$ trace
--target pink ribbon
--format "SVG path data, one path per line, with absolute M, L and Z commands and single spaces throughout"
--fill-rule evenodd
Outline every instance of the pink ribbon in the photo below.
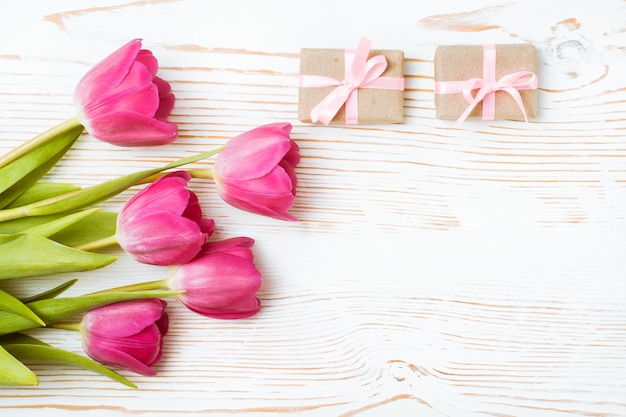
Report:
M 377 55 L 367 60 L 371 44 L 370 40 L 362 38 L 356 50 L 345 50 L 345 78 L 341 80 L 319 75 L 300 75 L 299 82 L 300 87 L 321 87 L 336 86 L 336 88 L 314 107 L 310 114 L 312 122 L 321 121 L 325 126 L 329 124 L 344 104 L 346 113 L 346 124 L 358 124 L 358 88 L 404 90 L 404 78 L 381 77 L 387 67 L 387 61 L 383 55 Z
M 526 123 L 528 120 L 519 90 L 537 89 L 537 76 L 532 72 L 526 70 L 505 75 L 496 81 L 496 45 L 483 45 L 483 78 L 474 78 L 464 81 L 451 81 L 435 82 L 435 94 L 453 94 L 462 93 L 466 101 L 469 105 L 455 123 L 460 125 L 481 101 L 483 101 L 482 120 L 493 120 L 495 116 L 495 91 L 504 91 L 512 97 L 522 112 Z M 475 95 L 471 94 L 474 90 L 478 90 Z

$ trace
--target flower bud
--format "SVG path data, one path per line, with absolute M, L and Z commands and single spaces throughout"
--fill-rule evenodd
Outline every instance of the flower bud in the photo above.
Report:
M 255 128 L 228 141 L 223 151 L 216 156 L 214 176 L 219 194 L 224 201 L 243 210 L 283 220 L 298 220 L 287 212 L 294 204 L 297 180 L 295 170 L 300 158 L 298 145 L 290 136 L 292 125 L 288 123 L 274 123 Z
M 206 244 L 198 256 L 188 263 L 175 267 L 168 283 L 171 290 L 184 290 L 185 292 L 176 296 L 179 301 L 193 311 L 204 316 L 223 319 L 238 319 L 252 316 L 260 310 L 261 306 L 260 302 L 256 295 L 262 283 L 262 276 L 253 263 L 253 254 L 250 248 L 254 242 L 251 238 L 241 237 Z
M 213 220 L 204 218 L 196 194 L 185 188 L 191 177 L 186 171 L 178 171 L 160 178 L 139 192 L 129 200 L 119 214 L 117 222 L 117 240 L 121 247 L 139 262 L 157 265 L 173 265 L 186 263 L 196 256 L 215 229 Z
M 174 105 L 174 96 L 168 83 L 157 76 L 158 63 L 151 51 L 141 49 L 141 40 L 134 39 L 94 66 L 77 84 L 74 94 L 74 99 L 78 112 L 78 118 L 92 136 L 103 141 L 122 146 L 137 146 L 160 145 L 172 142 L 178 137 L 177 125 L 166 120 Z
M 163 345 L 163 340 L 168 330 L 168 316 L 165 310 L 166 302 L 157 298 L 126 301 L 109 305 L 92 310 L 84 315 L 81 325 L 81 329 L 83 336 L 83 348 L 89 357 L 106 365 L 128 370 L 144 375 L 155 375 L 156 371 L 151 368 L 161 360 Z

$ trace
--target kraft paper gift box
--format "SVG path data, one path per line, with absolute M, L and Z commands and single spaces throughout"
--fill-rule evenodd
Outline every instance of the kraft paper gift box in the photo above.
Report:
M 298 114 L 299 121 L 314 122 L 320 121 L 325 124 L 349 124 L 398 123 L 403 120 L 404 106 L 404 52 L 397 50 L 369 50 L 369 41 L 363 39 L 356 50 L 344 49 L 324 49 L 302 48 L 300 56 L 300 76 Z M 354 89 L 356 100 L 349 98 L 345 104 L 340 101 L 344 98 L 327 99 L 342 83 L 346 84 L 352 58 L 355 62 L 360 51 L 370 65 L 373 58 L 378 61 L 378 69 L 381 70 L 382 60 L 386 61 L 386 67 L 379 77 Z M 318 120 L 311 112 L 317 106 L 325 100 L 334 102 L 336 114 L 334 109 Z
M 537 57 L 536 48 L 529 44 L 505 44 L 501 45 L 444 45 L 437 47 L 434 60 L 435 80 L 435 96 L 436 116 L 441 119 L 456 119 L 460 123 L 466 118 L 525 120 L 537 116 Z M 498 90 L 485 100 L 481 100 L 469 111 L 469 107 L 472 103 L 467 101 L 472 98 L 467 96 L 463 92 L 473 82 L 472 96 L 477 96 L 481 87 L 489 88 L 489 83 L 496 81 L 499 85 Z M 511 90 L 516 90 L 519 95 L 520 103 L 516 102 L 514 97 L 516 93 Z M 485 106 L 492 106 L 485 112 Z M 524 109 L 526 117 L 520 106 Z

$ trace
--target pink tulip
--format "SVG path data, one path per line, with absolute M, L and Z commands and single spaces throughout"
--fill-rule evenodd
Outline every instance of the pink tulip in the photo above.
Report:
M 214 223 L 212 219 L 203 218 L 201 209 L 196 194 L 186 188 L 187 184 L 191 177 L 186 171 L 177 171 L 160 178 L 139 192 L 129 200 L 120 212 L 117 221 L 117 241 L 122 248 L 139 262 L 157 265 L 175 265 L 188 262 L 198 254 L 214 230 Z
M 287 212 L 294 204 L 297 180 L 294 168 L 300 160 L 299 147 L 290 136 L 292 125 L 288 123 L 273 123 L 253 129 L 228 141 L 223 151 L 216 157 L 214 174 L 218 193 L 224 201 L 243 210 L 284 220 L 298 220 Z
M 84 315 L 81 324 L 81 331 L 83 335 L 83 346 L 85 353 L 93 359 L 107 365 L 116 367 L 144 375 L 155 375 L 156 371 L 151 368 L 160 361 L 162 354 L 164 337 L 168 330 L 168 316 L 165 310 L 166 302 L 159 299 L 140 299 L 112 304 L 92 310 Z
M 166 120 L 174 105 L 174 96 L 168 83 L 157 76 L 158 63 L 151 51 L 141 49 L 141 40 L 134 39 L 94 66 L 79 82 L 74 93 L 75 104 L 78 110 L 78 118 L 90 134 L 103 141 L 122 146 L 144 146 L 168 144 L 178 137 L 177 125 Z
M 208 243 L 194 260 L 176 268 L 169 279 L 168 285 L 171 290 L 184 290 L 185 292 L 176 296 L 179 301 L 192 311 L 205 316 L 222 319 L 239 319 L 252 316 L 260 310 L 261 306 L 260 302 L 256 295 L 262 283 L 262 276 L 253 263 L 253 254 L 250 248 L 254 242 L 251 238 L 240 237 L 217 242 Z

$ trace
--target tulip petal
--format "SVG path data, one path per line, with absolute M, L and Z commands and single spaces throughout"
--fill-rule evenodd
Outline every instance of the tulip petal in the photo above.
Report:
M 295 196 L 297 192 L 297 176 L 295 170 L 295 168 L 284 161 L 281 161 L 280 165 L 288 176 L 290 180 L 291 184 L 291 194 Z
M 176 140 L 178 136 L 178 128 L 176 124 L 165 121 L 158 120 L 141 114 L 130 111 L 118 111 L 97 117 L 89 121 L 88 131 L 95 137 L 103 141 L 120 146 L 152 146 L 168 144 Z
M 189 201 L 191 192 L 185 188 L 191 177 L 187 171 L 178 171 L 168 174 L 155 181 L 133 196 L 125 205 L 122 210 L 118 219 L 122 227 L 127 221 L 134 221 L 137 213 L 144 212 L 148 212 L 165 208 L 174 213 L 182 215 Z
M 153 117 L 159 107 L 158 88 L 151 83 L 128 90 L 123 90 L 102 98 L 102 100 L 97 99 L 84 108 L 84 117 L 93 124 L 93 120 L 100 116 L 115 112 L 126 111 L 130 108 L 134 112 L 150 117 Z
M 295 186 L 292 185 L 292 176 L 295 177 L 295 172 L 290 174 L 280 165 L 275 167 L 267 177 L 261 179 L 229 183 L 221 180 L 217 182 L 217 190 L 222 199 L 227 203 L 243 210 L 284 220 L 296 221 L 297 218 L 286 213 L 293 205 L 295 200 Z
M 201 249 L 213 232 L 215 227 L 213 219 L 202 218 L 202 210 L 196 194 L 185 188 L 191 177 L 187 171 L 176 171 L 158 179 L 131 198 L 119 213 L 117 224 L 117 240 L 122 248 L 140 262 L 159 265 L 174 265 L 190 261 Z
M 160 98 L 164 98 L 172 94 L 172 90 L 170 84 L 166 81 L 157 76 L 155 76 L 152 81 L 158 88 Z
M 261 309 L 261 301 L 256 297 L 248 303 L 235 309 L 208 309 L 188 307 L 190 310 L 203 316 L 219 319 L 243 319 L 256 315 Z
M 290 140 L 290 148 L 288 152 L 287 152 L 282 160 L 293 167 L 297 166 L 300 161 L 300 150 L 298 145 L 294 140 Z
M 117 235 L 120 246 L 138 261 L 144 263 L 158 265 L 175 265 L 188 262 L 195 257 L 209 237 L 206 233 L 202 233 L 198 224 L 190 220 L 166 211 L 157 211 L 145 215 L 141 220 L 129 224 Z M 160 230 L 160 233 L 155 233 L 155 230 Z
M 169 316 L 166 314 L 162 314 L 161 316 L 155 323 L 159 330 L 162 336 L 164 336 L 168 333 L 169 329 Z
M 159 363 L 162 357 L 163 353 L 163 339 L 162 339 L 157 350 L 154 352 L 156 353 L 152 359 L 152 360 L 145 362 L 146 366 L 150 367 L 154 366 Z
M 108 337 L 126 337 L 137 334 L 145 328 L 161 318 L 166 306 L 166 302 L 159 299 L 144 299 L 142 300 L 133 300 L 114 304 L 94 310 L 85 314 L 83 320 L 83 326 L 89 329 L 89 333 L 97 335 L 108 335 Z M 125 317 L 124 322 L 120 323 L 120 316 Z
M 291 132 L 293 127 L 291 123 L 287 122 L 273 122 L 275 123 L 271 123 L 264 125 L 260 126 L 260 128 L 270 128 L 274 129 L 281 130 L 286 134 L 289 135 Z
M 168 95 L 160 98 L 159 105 L 157 110 L 154 115 L 155 118 L 159 120 L 166 120 L 170 114 L 174 106 L 175 101 L 175 97 L 172 93 Z
M 287 131 L 272 125 L 266 125 L 244 133 L 228 141 L 224 150 L 217 155 L 215 162 L 215 171 L 217 176 L 226 180 L 233 178 L 240 180 L 245 180 L 257 178 L 264 176 L 273 169 L 291 148 L 291 140 Z
M 150 50 L 143 49 L 138 52 L 136 57 L 136 61 L 139 62 L 145 66 L 149 73 L 154 77 L 158 70 L 158 62 L 156 58 Z
M 220 193 L 221 197 L 229 204 L 242 210 L 282 220 L 291 221 L 297 221 L 298 218 L 286 212 L 285 207 L 291 208 L 295 200 L 294 195 L 287 195 L 280 197 L 266 198 L 262 201 L 257 196 L 251 195 L 250 198 L 243 198 L 245 194 L 241 193 L 236 196 L 231 195 L 225 196 Z
M 262 276 L 255 266 L 246 259 L 227 253 L 220 252 L 203 255 L 196 258 L 191 262 L 180 266 L 175 273 L 170 283 L 171 289 L 182 289 L 186 292 L 176 297 L 185 305 L 200 308 L 232 309 L 248 303 L 255 295 L 262 285 Z
M 196 194 L 188 191 L 189 197 L 185 208 L 182 216 L 191 220 L 198 223 L 202 220 L 202 209 L 199 203 L 198 198 Z
M 207 243 L 204 247 L 202 253 L 225 252 L 238 247 L 251 248 L 254 244 L 254 239 L 247 237 L 236 237 L 228 239 Z
M 255 241 L 246 237 L 237 237 L 223 241 L 208 243 L 197 257 L 188 263 L 177 267 L 168 280 L 168 284 L 171 289 L 185 291 L 176 296 L 177 300 L 196 313 L 206 316 L 225 319 L 233 319 L 249 317 L 257 313 L 262 308 L 256 295 L 262 283 L 262 276 L 254 265 L 251 247 Z
M 150 367 L 158 362 L 162 355 L 163 337 L 167 333 L 168 321 L 167 313 L 165 312 L 166 302 L 156 297 L 146 299 L 132 299 L 128 301 L 109 305 L 91 310 L 84 315 L 81 325 L 83 336 L 83 346 L 86 353 L 92 358 L 104 364 L 115 366 L 145 375 L 153 375 L 157 373 Z
M 251 249 L 254 243 L 253 239 L 246 237 L 236 237 L 220 241 L 209 242 L 204 245 L 198 256 L 205 254 L 222 252 L 226 252 L 232 255 L 240 257 L 245 259 L 252 263 L 254 259 L 254 255 Z
M 108 346 L 101 346 L 95 347 L 85 344 L 84 347 L 85 352 L 93 359 L 105 364 L 134 372 L 146 376 L 153 376 L 158 373 L 153 369 L 127 353 Z
M 215 229 L 215 223 L 213 219 L 205 218 L 204 218 L 199 221 L 200 230 L 204 233 L 209 237 L 212 235 Z
M 166 119 L 170 114 L 174 106 L 175 101 L 175 97 L 172 93 L 170 84 L 158 77 L 154 77 L 153 82 L 158 88 L 159 96 L 159 106 L 157 110 L 154 115 L 155 118 L 160 119 Z
M 79 103 L 85 104 L 90 102 L 94 99 L 102 96 L 118 86 L 126 76 L 129 70 L 141 48 L 141 39 L 134 39 L 108 56 L 90 69 L 81 79 L 78 83 L 75 89 L 75 100 Z
M 297 178 L 294 167 L 300 162 L 299 145 L 289 137 L 292 127 L 290 123 L 283 122 L 262 126 L 244 133 L 230 140 L 223 151 L 216 158 L 214 168 L 214 176 L 219 194 L 224 201 L 240 209 L 284 220 L 297 220 L 297 218 L 286 213 L 292 207 L 296 193 Z
M 176 125 L 166 121 L 174 105 L 175 98 L 168 83 L 156 76 L 158 69 L 158 62 L 151 51 L 141 49 L 141 40 L 136 39 L 114 52 L 90 70 L 79 82 L 74 92 L 74 99 L 78 112 L 78 118 L 91 135 L 100 140 L 119 146 L 150 146 L 167 144 L 178 138 L 178 129 Z
M 260 178 L 255 178 L 243 181 L 232 182 L 234 188 L 240 191 L 248 193 L 252 193 L 258 196 L 269 196 L 267 197 L 287 195 L 292 193 L 293 184 L 291 178 L 287 173 L 283 167 L 279 165 L 275 165 L 266 175 Z
M 134 89 L 148 85 L 152 85 L 153 76 L 146 67 L 142 63 L 135 61 L 130 67 L 127 74 L 119 85 L 108 92 L 105 96 L 114 94 L 118 94 L 125 91 L 133 91 Z

